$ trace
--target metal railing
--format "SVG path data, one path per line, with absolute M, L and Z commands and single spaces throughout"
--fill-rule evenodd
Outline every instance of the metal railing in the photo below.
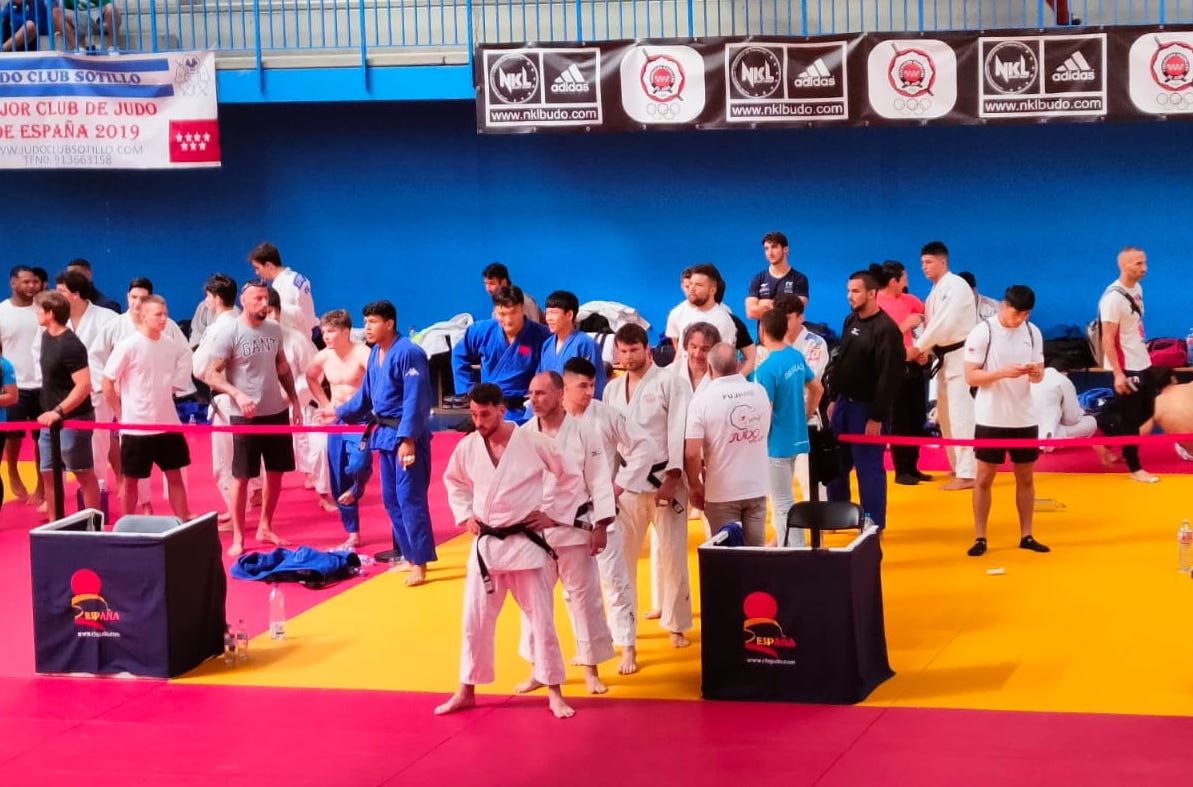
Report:
M 474 43 L 759 35 L 791 36 L 870 31 L 928 31 L 1005 28 L 1043 28 L 1068 25 L 1172 24 L 1193 22 L 1193 0 L 546 0 L 537 3 L 530 0 L 111 0 L 66 0 L 49 12 L 43 0 L 21 0 L 35 10 L 28 15 L 38 35 L 27 35 L 16 14 L 10 48 L 116 49 L 122 52 L 152 52 L 205 49 L 260 59 L 276 55 L 311 55 L 348 54 L 365 65 L 370 54 L 418 51 L 433 48 L 470 51 Z

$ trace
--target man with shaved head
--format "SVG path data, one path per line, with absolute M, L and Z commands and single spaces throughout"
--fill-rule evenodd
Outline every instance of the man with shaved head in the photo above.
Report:
M 736 351 L 732 345 L 722 342 L 712 346 L 708 359 L 711 382 L 694 396 L 688 407 L 685 436 L 684 457 L 690 497 L 694 505 L 703 508 L 713 531 L 730 522 L 741 522 L 746 546 L 763 546 L 765 542 L 767 475 L 760 470 L 767 466 L 767 444 L 772 408 L 765 390 L 758 383 L 749 382 L 740 374 Z

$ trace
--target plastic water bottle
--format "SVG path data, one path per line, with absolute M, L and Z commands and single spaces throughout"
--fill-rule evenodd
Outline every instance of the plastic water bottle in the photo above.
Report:
M 224 649 L 223 658 L 225 666 L 234 666 L 237 659 L 237 642 L 230 626 L 226 624 L 224 636 Z
M 875 527 L 875 523 L 870 515 L 871 514 L 866 513 L 864 519 L 864 529 Z
M 1191 573 L 1193 570 L 1193 529 L 1190 528 L 1189 519 L 1184 519 L 1181 523 L 1178 533 L 1178 570 L 1184 573 Z
M 234 633 L 236 648 L 236 657 L 238 662 L 244 662 L 248 660 L 249 650 L 249 638 L 247 628 L 243 619 L 240 619 Z
M 1186 360 L 1187 365 L 1193 366 L 1193 329 L 1192 327 L 1187 335 L 1186 342 L 1187 353 Z
M 285 617 L 284 594 L 279 584 L 274 583 L 269 596 L 269 630 L 271 639 L 283 639 L 285 635 Z

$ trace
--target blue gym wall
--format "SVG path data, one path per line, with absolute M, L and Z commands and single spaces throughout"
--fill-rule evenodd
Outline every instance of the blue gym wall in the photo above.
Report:
M 1177 123 L 569 135 L 477 136 L 470 102 L 253 106 L 222 106 L 223 170 L 157 173 L 25 173 L 10 176 L 7 261 L 37 263 L 53 271 L 72 256 L 88 256 L 96 266 L 99 286 L 118 298 L 131 275 L 151 275 L 179 318 L 190 317 L 206 273 L 222 269 L 240 279 L 250 272 L 243 253 L 260 239 L 276 241 L 286 261 L 311 278 L 319 311 L 386 296 L 396 303 L 402 330 L 461 312 L 488 313 L 478 273 L 488 261 L 505 261 L 519 284 L 541 300 L 553 288 L 572 288 L 582 299 L 617 299 L 640 308 L 658 330 L 678 297 L 677 272 L 696 261 L 714 261 L 729 281 L 728 303 L 739 312 L 750 276 L 762 267 L 759 239 L 765 230 L 783 229 L 792 240 L 792 262 L 812 279 L 811 318 L 838 326 L 845 315 L 844 278 L 869 261 L 896 258 L 912 264 L 911 290 L 924 297 L 929 287 L 918 271 L 918 248 L 925 240 L 941 238 L 952 248 L 954 269 L 975 271 L 982 291 L 997 296 L 1008 283 L 1029 283 L 1039 295 L 1035 319 L 1041 326 L 1089 319 L 1102 288 L 1115 276 L 1114 253 L 1128 241 L 1149 251 L 1148 334 L 1183 336 L 1189 328 L 1188 256 L 1193 250 L 1193 224 L 1188 218 L 1193 192 L 1192 124 Z

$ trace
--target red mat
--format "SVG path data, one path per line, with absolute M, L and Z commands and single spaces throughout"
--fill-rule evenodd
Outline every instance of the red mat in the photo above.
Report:
M 9 502 L 0 510 L 0 576 L 4 577 L 0 602 L 0 628 L 6 642 L 21 643 L 16 647 L 0 648 L 0 676 L 27 676 L 33 674 L 31 593 L 29 574 L 28 530 L 43 522 L 34 509 L 19 502 Z M 304 545 L 330 550 L 346 538 L 337 514 L 323 511 L 318 505 L 313 491 L 302 489 L 302 476 L 291 472 L 284 477 L 283 493 L 274 520 L 275 529 L 295 546 Z M 451 451 L 462 436 L 451 431 L 433 435 L 430 507 L 436 544 L 458 535 L 446 499 L 446 493 L 440 480 Z M 243 618 L 252 636 L 268 629 L 268 584 L 229 579 L 226 610 L 230 623 Z M 189 440 L 193 461 L 188 473 L 189 504 L 194 512 L 222 510 L 222 501 L 210 479 L 210 440 L 193 437 Z M 362 553 L 370 554 L 392 547 L 390 523 L 380 500 L 379 478 L 376 472 L 361 502 Z M 291 617 L 350 587 L 363 579 L 355 578 L 322 590 L 310 590 L 296 584 L 285 587 L 287 614 Z M 161 480 L 154 475 L 155 512 L 169 514 L 169 506 L 161 498 Z M 258 547 L 254 534 L 257 509 L 250 509 L 247 548 Z M 67 511 L 74 511 L 74 485 L 68 482 Z M 367 576 L 385 570 L 385 565 L 369 568 Z M 230 533 L 221 534 L 224 549 L 230 545 Z M 225 567 L 233 562 L 225 555 Z
M 442 695 L 296 690 L 180 685 L 160 682 L 38 678 L 0 680 L 0 783 L 51 785 L 203 784 L 244 785 L 458 785 L 470 780 L 493 784 L 657 785 L 662 783 L 717 786 L 735 778 L 761 784 L 808 785 L 914 784 L 919 785 L 1174 785 L 1187 782 L 1188 760 L 1185 743 L 1193 733 L 1193 718 L 1173 718 L 706 702 L 574 700 L 578 716 L 562 723 L 549 717 L 542 698 L 482 699 L 480 708 L 440 719 L 430 714 Z

